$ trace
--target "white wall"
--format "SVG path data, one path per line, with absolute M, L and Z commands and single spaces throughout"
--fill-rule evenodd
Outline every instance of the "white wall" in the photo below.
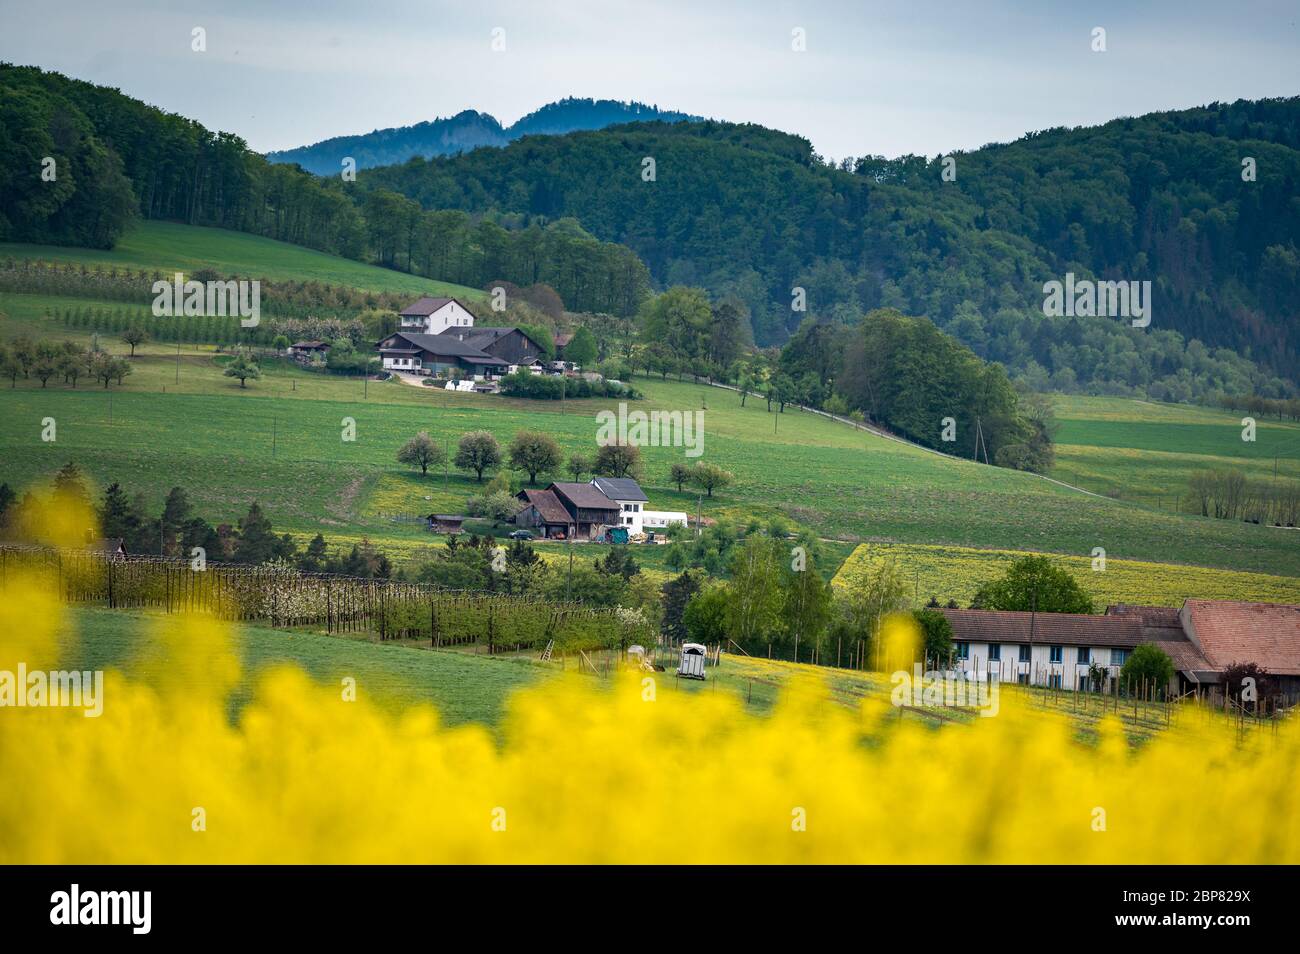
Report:
M 473 327 L 475 317 L 453 300 L 443 306 L 421 320 L 402 319 L 399 330 L 431 334 L 439 334 L 453 327 L 464 328 Z M 410 320 L 410 324 L 405 323 Z
M 1019 662 L 1020 644 L 1001 643 L 1001 661 L 989 661 L 989 643 L 970 642 L 968 657 L 964 660 L 954 660 L 954 669 L 982 673 L 992 671 L 1001 682 L 1016 683 L 1021 674 L 1027 674 L 1031 685 L 1048 685 L 1052 676 L 1061 676 L 1061 688 L 1071 690 L 1078 688 L 1078 679 L 1087 675 L 1089 664 L 1077 662 L 1079 646 L 1062 645 L 1060 662 L 1051 662 L 1051 646 L 1036 644 L 1030 647 L 1030 659 L 1026 662 Z M 1105 670 L 1111 680 L 1117 676 L 1121 666 L 1112 664 L 1111 647 L 1092 647 L 1090 658 Z
M 626 528 L 630 534 L 639 534 L 643 532 L 644 507 L 645 501 L 629 501 L 615 500 L 620 509 L 619 525 Z

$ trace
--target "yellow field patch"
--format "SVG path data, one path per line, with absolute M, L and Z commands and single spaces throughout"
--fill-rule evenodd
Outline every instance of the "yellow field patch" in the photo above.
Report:
M 1097 603 L 1097 609 L 1118 602 L 1178 606 L 1187 598 L 1294 603 L 1300 603 L 1300 579 L 1258 573 L 1107 558 L 1104 572 L 1092 569 L 1092 557 L 1049 554 L 1054 563 L 1069 571 Z M 845 561 L 833 581 L 837 585 L 850 585 L 871 561 L 895 560 L 917 604 L 923 604 L 932 596 L 945 604 L 951 599 L 966 607 L 980 586 L 1002 575 L 1015 559 L 1029 554 L 1024 551 L 979 549 L 950 546 L 878 543 L 860 545 Z

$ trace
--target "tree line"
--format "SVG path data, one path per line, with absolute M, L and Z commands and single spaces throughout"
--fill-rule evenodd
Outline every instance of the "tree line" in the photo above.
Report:
M 576 310 L 632 313 L 649 287 L 649 274 L 633 252 L 617 244 L 599 241 L 570 221 L 519 229 L 514 220 L 454 211 L 428 213 L 404 196 L 365 189 L 341 176 L 317 177 L 291 165 L 270 163 L 234 134 L 211 132 L 195 121 L 159 110 L 112 90 L 36 68 L 0 64 L 0 125 L 12 134 L 0 140 L 0 240 L 112 248 L 134 218 L 163 219 L 242 231 L 475 287 L 499 277 L 524 286 L 547 280 Z
M 368 171 L 363 182 L 410 196 L 426 207 L 516 215 L 529 224 L 571 216 L 602 240 L 622 242 L 641 255 L 658 286 L 690 285 L 744 301 L 759 345 L 780 344 L 807 315 L 843 322 L 881 306 L 927 316 L 977 352 L 1038 385 L 1103 393 L 1145 394 L 1164 400 L 1200 399 L 1216 389 L 1280 394 L 1296 379 L 1300 343 L 1288 318 L 1300 303 L 1299 214 L 1289 199 L 1300 176 L 1300 153 L 1291 140 L 1300 98 L 1119 120 L 1094 129 L 1048 130 L 1012 143 L 954 155 L 956 176 L 945 178 L 945 157 L 866 158 L 830 168 L 801 137 L 727 123 L 640 124 L 542 139 Z M 1136 330 L 1124 319 L 1045 319 L 1042 285 L 1069 272 L 1096 279 L 1150 279 L 1153 283 L 1153 326 Z M 1247 145 L 1239 138 L 1240 117 L 1267 115 L 1252 127 L 1270 139 Z M 1242 155 L 1256 157 L 1255 180 L 1243 181 Z M 641 160 L 656 160 L 655 180 L 641 179 Z M 806 314 L 793 307 L 796 288 L 804 291 Z
M 178 485 L 170 489 L 157 515 L 151 512 L 143 493 L 130 494 L 118 481 L 111 482 L 95 500 L 92 496 L 87 478 L 77 463 L 69 461 L 53 476 L 50 491 L 54 504 L 62 509 L 94 514 L 101 539 L 121 542 L 128 555 L 194 558 L 194 548 L 200 548 L 205 561 L 257 564 L 280 562 L 307 572 L 337 573 L 351 576 L 385 578 L 393 576 L 393 564 L 366 539 L 347 550 L 329 546 L 320 532 L 303 547 L 288 533 L 276 534 L 270 519 L 257 501 L 251 502 L 245 515 L 234 524 L 222 522 L 214 525 L 196 512 L 186 490 Z M 19 497 L 7 483 L 0 483 L 0 535 L 20 539 L 36 539 L 36 522 L 43 512 L 32 490 Z M 86 539 L 88 545 L 99 541 Z

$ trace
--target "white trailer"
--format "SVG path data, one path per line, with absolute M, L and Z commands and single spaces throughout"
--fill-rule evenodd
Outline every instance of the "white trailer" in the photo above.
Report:
M 686 643 L 682 645 L 679 667 L 677 672 L 679 676 L 704 680 L 705 676 L 706 647 L 697 643 Z

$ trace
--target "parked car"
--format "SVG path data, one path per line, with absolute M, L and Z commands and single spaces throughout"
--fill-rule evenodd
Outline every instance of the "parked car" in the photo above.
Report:
M 523 529 L 520 529 L 513 531 L 508 535 L 510 539 L 521 540 L 530 540 L 534 539 L 534 535 L 531 530 Z

